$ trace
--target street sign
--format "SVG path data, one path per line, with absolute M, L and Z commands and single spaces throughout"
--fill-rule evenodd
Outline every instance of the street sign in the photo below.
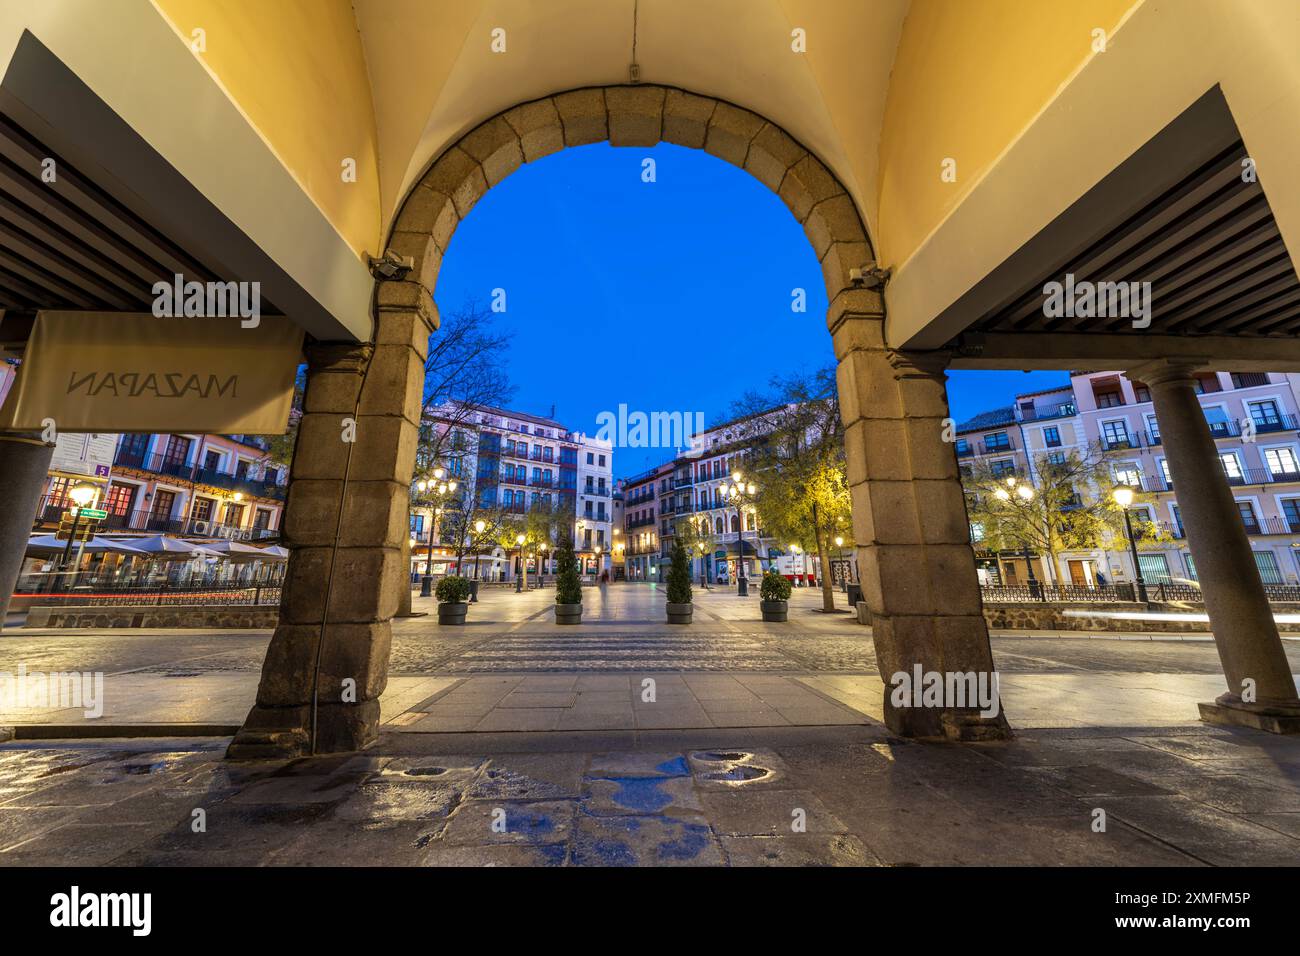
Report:
M 78 511 L 79 517 L 84 520 L 88 519 L 101 520 L 106 519 L 108 515 L 107 511 L 98 509 L 83 508 Z

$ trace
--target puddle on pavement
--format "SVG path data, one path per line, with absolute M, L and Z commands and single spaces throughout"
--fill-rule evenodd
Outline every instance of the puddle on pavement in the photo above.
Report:
M 754 758 L 754 754 L 740 751 L 703 751 L 692 755 L 694 759 L 703 763 L 715 763 L 727 765 L 721 769 L 703 772 L 700 776 L 705 780 L 728 783 L 741 784 L 766 778 L 772 774 L 772 770 L 761 766 L 753 765 L 747 762 Z
M 771 771 L 765 768 L 742 765 L 737 765 L 726 770 L 709 772 L 702 775 L 705 779 L 717 781 L 740 783 L 764 778 L 770 775 Z
M 693 757 L 698 760 L 708 762 L 726 762 L 739 761 L 751 759 L 753 755 L 749 753 L 733 751 L 706 751 L 693 754 Z

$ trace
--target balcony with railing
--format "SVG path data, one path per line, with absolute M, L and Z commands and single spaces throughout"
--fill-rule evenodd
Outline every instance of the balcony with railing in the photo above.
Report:
M 187 463 L 182 459 L 160 453 L 145 455 L 138 451 L 119 446 L 114 458 L 115 467 L 129 468 L 158 475 L 178 478 L 190 482 L 242 493 L 258 497 L 282 500 L 286 494 L 286 486 L 277 480 L 251 477 L 244 471 L 239 470 L 232 472 L 220 468 L 197 467 Z
M 135 509 L 120 511 L 109 511 L 107 517 L 98 521 L 95 533 L 139 532 L 143 533 L 206 536 L 246 540 L 259 540 L 279 538 L 279 531 L 255 524 L 252 528 L 244 528 L 232 523 L 220 523 L 214 520 L 185 516 L 177 517 L 168 512 L 160 512 L 149 509 Z M 43 525 L 57 525 L 72 505 L 64 498 L 45 496 L 39 502 L 36 521 Z
M 990 442 L 987 438 L 980 441 L 982 453 L 988 455 L 1009 453 L 1018 449 L 1015 443 L 1009 436 L 1004 441 Z
M 1065 403 L 1055 408 L 1033 409 L 1022 413 L 1022 420 L 1026 422 L 1036 422 L 1077 416 L 1077 407 L 1072 403 Z
M 1144 443 L 1137 434 L 1127 434 L 1120 436 L 1108 436 L 1103 434 L 1100 439 L 1100 443 L 1103 450 L 1107 451 L 1140 449 Z

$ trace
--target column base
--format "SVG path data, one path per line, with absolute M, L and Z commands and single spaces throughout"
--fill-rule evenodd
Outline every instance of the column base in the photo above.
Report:
M 1236 695 L 1224 695 L 1212 702 L 1199 703 L 1198 707 L 1203 721 L 1216 725 L 1245 727 L 1275 734 L 1300 734 L 1300 702 L 1245 703 Z
M 1005 740 L 1012 739 L 1014 735 L 1002 712 L 992 717 L 984 717 L 976 710 L 949 708 L 895 708 L 889 699 L 890 688 L 885 688 L 884 721 L 889 730 L 898 736 L 916 739 L 967 742 Z
M 311 738 L 311 705 L 280 707 L 254 706 L 245 721 L 244 725 L 228 747 L 226 757 L 231 760 L 280 759 L 363 750 L 377 741 L 380 716 L 378 699 L 352 704 L 321 704 L 317 709 L 316 746 L 313 752 Z

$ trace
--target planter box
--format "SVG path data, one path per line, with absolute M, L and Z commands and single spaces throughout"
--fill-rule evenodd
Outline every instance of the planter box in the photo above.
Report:
M 690 624 L 692 621 L 693 607 L 693 603 L 677 604 L 670 602 L 666 604 L 667 614 L 667 622 L 671 624 Z
M 760 604 L 763 622 L 786 622 L 788 614 L 788 601 L 783 600 L 777 601 L 770 601 L 762 600 Z
M 457 602 L 453 603 L 438 603 L 438 624 L 455 625 L 464 625 L 468 607 L 468 602 Z
M 576 625 L 581 623 L 582 609 L 582 604 L 567 604 L 555 603 L 555 621 L 557 625 Z

